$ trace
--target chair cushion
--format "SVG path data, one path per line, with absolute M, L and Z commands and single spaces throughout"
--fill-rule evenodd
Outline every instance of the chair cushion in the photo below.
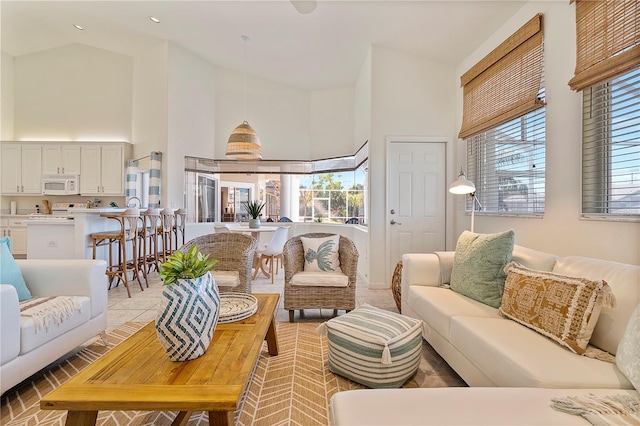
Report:
M 348 277 L 343 272 L 309 272 L 304 271 L 294 274 L 290 281 L 290 285 L 301 286 L 332 287 L 347 287 L 349 283 Z
M 493 234 L 477 234 L 466 231 L 462 233 L 457 242 L 450 285 L 452 290 L 498 309 L 502 298 L 506 275 L 503 269 L 511 260 L 515 237 L 514 230 Z
M 367 305 L 363 305 L 348 313 L 330 320 L 323 325 L 327 333 L 329 351 L 328 366 L 331 371 L 372 388 L 386 388 L 399 387 L 415 374 L 420 364 L 422 344 L 422 321 Z
M 21 272 L 11 253 L 9 237 L 0 238 L 0 283 L 12 285 L 17 291 L 19 302 L 33 298 L 25 282 Z
M 340 235 L 332 235 L 334 236 L 320 238 L 300 237 L 303 247 L 305 263 L 304 264 L 304 271 L 314 272 L 312 271 L 331 272 L 341 272 L 339 257 L 339 245 Z
M 239 271 L 212 271 L 211 273 L 218 287 L 235 287 L 240 284 Z

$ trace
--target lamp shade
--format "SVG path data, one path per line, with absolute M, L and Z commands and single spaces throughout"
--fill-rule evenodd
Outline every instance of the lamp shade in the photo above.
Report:
M 463 171 L 461 170 L 457 180 L 451 184 L 449 188 L 449 192 L 453 194 L 463 195 L 470 194 L 474 193 L 476 189 L 474 183 L 468 180 L 465 176 Z
M 262 160 L 261 149 L 261 143 L 254 129 L 249 124 L 247 121 L 242 121 L 244 122 L 236 127 L 231 134 L 228 140 L 226 151 L 226 156 L 233 159 L 242 160 Z

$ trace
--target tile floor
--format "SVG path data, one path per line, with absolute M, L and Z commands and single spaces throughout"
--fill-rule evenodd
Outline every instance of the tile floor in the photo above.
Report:
M 157 273 L 151 273 L 149 277 L 149 289 L 145 286 L 142 292 L 136 280 L 130 283 L 131 298 L 127 297 L 126 289 L 123 284 L 110 289 L 108 293 L 108 325 L 107 332 L 129 321 L 154 321 L 156 313 L 156 308 L 159 303 L 162 290 L 162 283 Z M 356 288 L 356 305 L 367 303 L 374 306 L 391 311 L 398 312 L 391 290 L 370 290 L 363 284 L 358 284 Z M 276 321 L 283 322 L 288 322 L 288 312 L 283 309 L 284 271 L 280 270 L 273 283 L 260 273 L 253 283 L 252 288 L 252 293 L 279 293 L 281 296 L 278 310 L 276 314 Z M 320 319 L 329 319 L 333 314 L 333 309 L 325 309 L 321 310 L 305 310 L 304 317 L 300 318 L 300 313 L 296 310 L 296 320 L 316 321 Z M 344 310 L 338 313 L 343 314 Z

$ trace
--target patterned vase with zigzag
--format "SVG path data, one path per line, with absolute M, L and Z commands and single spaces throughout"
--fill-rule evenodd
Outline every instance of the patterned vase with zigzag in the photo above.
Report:
M 175 283 L 165 286 L 157 313 L 155 328 L 158 339 L 172 361 L 185 361 L 197 358 L 205 353 L 210 343 L 219 318 L 220 298 L 218 288 L 212 275 L 208 272 L 204 275 L 195 279 L 178 279 Z

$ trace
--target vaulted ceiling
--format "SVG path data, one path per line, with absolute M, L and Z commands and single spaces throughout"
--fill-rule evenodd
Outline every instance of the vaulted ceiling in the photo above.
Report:
M 252 75 L 306 89 L 336 88 L 354 85 L 370 45 L 379 45 L 426 57 L 433 61 L 457 65 L 525 3 L 519 0 L 424 1 L 368 0 L 319 0 L 311 13 L 299 13 L 294 4 L 305 6 L 310 4 L 286 0 L 234 1 L 28 1 L 4 1 L 0 2 L 2 51 L 16 57 L 73 43 L 80 43 L 132 56 L 164 40 L 168 40 L 193 52 L 215 65 L 246 72 Z M 242 34 L 249 37 L 245 55 Z M 158 18 L 160 23 L 150 21 L 151 16 Z

